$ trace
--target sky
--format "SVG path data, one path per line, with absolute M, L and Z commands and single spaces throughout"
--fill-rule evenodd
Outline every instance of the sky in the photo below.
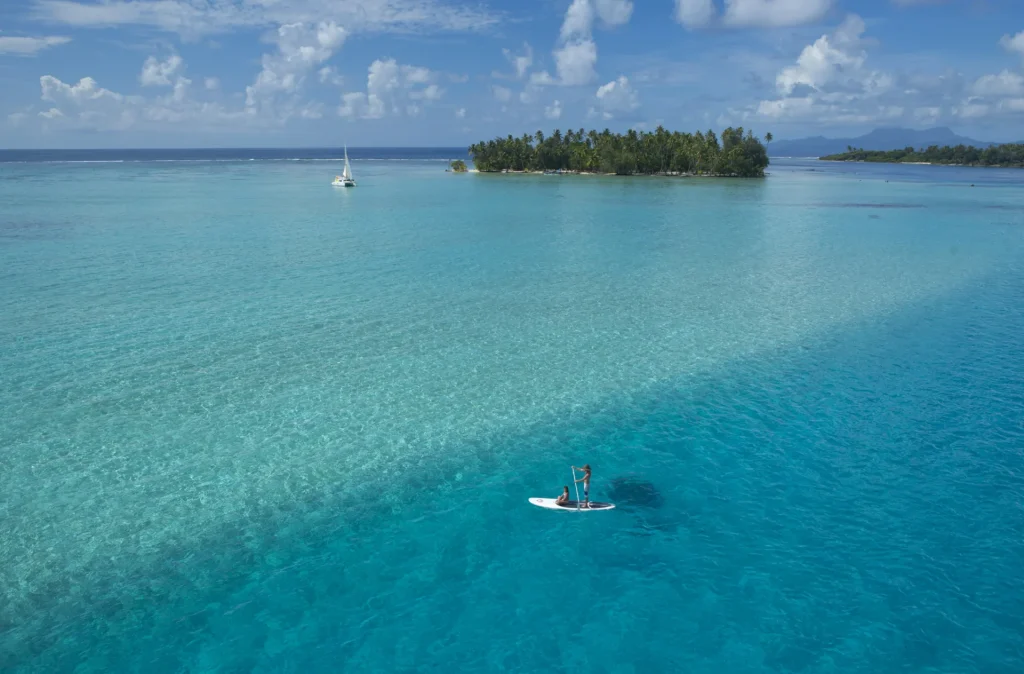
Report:
M 375 146 L 461 146 L 492 137 L 563 128 L 699 130 L 739 126 L 780 139 L 811 136 L 848 137 L 879 127 L 945 127 L 983 141 L 1024 140 L 1024 3 L 1020 0 L 411 0 L 0 0 L 0 148 Z

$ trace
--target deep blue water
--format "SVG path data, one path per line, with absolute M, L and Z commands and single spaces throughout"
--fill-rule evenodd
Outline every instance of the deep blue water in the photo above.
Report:
M 1024 670 L 1024 205 L 1014 171 L 776 161 L 766 181 L 451 175 L 435 162 L 355 162 L 357 189 L 331 189 L 334 166 L 311 162 L 149 162 L 73 165 L 21 164 L 0 165 L 0 316 L 0 468 L 0 670 L 16 672 L 844 672 L 1012 673 Z M 593 498 L 617 501 L 612 512 L 577 514 L 533 509 L 526 498 L 555 495 L 584 461 L 594 466 Z

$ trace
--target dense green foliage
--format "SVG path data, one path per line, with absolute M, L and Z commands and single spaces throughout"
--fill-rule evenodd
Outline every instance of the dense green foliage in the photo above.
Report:
M 532 136 L 500 138 L 471 145 L 469 152 L 477 169 L 483 172 L 532 170 L 598 172 L 631 175 L 677 174 L 682 173 L 727 176 L 761 177 L 769 163 L 767 152 L 760 140 L 742 128 L 729 128 L 723 131 L 720 142 L 713 131 L 690 133 L 669 132 L 660 126 L 651 133 L 630 130 L 625 135 L 614 134 L 610 131 L 555 131 L 546 138 L 541 130 Z
M 823 157 L 820 159 L 838 161 L 857 161 L 891 163 L 908 163 L 915 162 L 941 164 L 981 166 L 1024 167 L 1024 144 L 1007 144 L 981 149 L 960 144 L 954 147 L 947 146 L 939 147 L 934 145 L 924 149 L 916 150 L 912 147 L 889 151 L 877 151 L 849 148 L 847 152 Z
M 463 160 L 455 160 L 450 163 L 450 169 L 454 172 L 467 172 L 467 166 Z

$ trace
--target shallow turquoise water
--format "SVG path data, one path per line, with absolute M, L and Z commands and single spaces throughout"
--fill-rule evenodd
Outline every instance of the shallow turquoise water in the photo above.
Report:
M 301 672 L 1020 672 L 1024 665 L 1024 197 L 1015 172 L 780 164 L 765 182 L 444 174 L 434 163 L 356 162 L 357 190 L 332 190 L 324 164 L 224 163 L 0 166 L 0 410 L 0 668 L 6 671 Z M 594 465 L 593 498 L 618 500 L 617 511 L 579 515 L 532 509 L 528 496 L 554 496 L 583 461 Z M 650 482 L 657 496 L 612 486 L 624 478 Z

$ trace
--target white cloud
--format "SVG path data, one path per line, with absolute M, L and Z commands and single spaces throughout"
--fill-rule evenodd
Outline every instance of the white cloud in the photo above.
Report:
M 595 7 L 597 14 L 601 21 L 610 26 L 624 25 L 630 20 L 633 10 L 633 2 L 630 0 L 594 0 Z
M 999 108 L 1001 112 L 1017 113 L 1024 112 L 1024 98 L 1006 99 L 1000 103 Z
M 782 69 L 777 75 L 775 84 L 780 96 L 777 100 L 762 100 L 747 114 L 777 120 L 809 120 L 827 123 L 870 123 L 897 118 L 905 114 L 906 106 L 894 97 L 910 96 L 901 92 L 895 77 L 887 73 L 866 69 L 868 43 L 862 38 L 865 28 L 864 21 L 852 13 L 831 33 L 822 36 L 802 50 L 795 64 Z M 919 108 L 927 105 L 930 94 L 918 96 L 913 107 Z M 946 86 L 940 79 L 937 85 L 926 84 L 930 88 Z
M 972 87 L 972 91 L 975 95 L 989 97 L 1004 97 L 1024 95 L 1024 76 L 1004 69 L 999 75 L 987 75 L 978 79 Z
M 9 53 L 25 56 L 32 56 L 45 49 L 69 43 L 72 38 L 60 36 L 34 37 L 4 36 L 0 36 L 0 54 Z
M 465 118 L 466 114 L 466 109 L 464 108 L 460 108 L 456 110 L 455 111 L 455 117 L 459 119 L 461 119 Z
M 832 4 L 832 0 L 725 0 L 724 22 L 733 26 L 757 26 L 778 27 L 799 25 L 816 21 L 825 16 Z
M 139 107 L 135 98 L 127 97 L 101 87 L 92 77 L 83 77 L 77 84 L 69 85 L 50 75 L 40 77 L 41 95 L 42 100 L 55 104 L 49 110 L 39 113 L 39 116 L 51 121 L 70 116 L 61 109 L 65 109 L 85 126 L 98 129 L 117 130 L 128 128 L 136 121 Z
M 401 114 L 403 107 L 406 115 L 413 116 L 421 111 L 421 106 L 407 101 L 419 101 L 425 104 L 438 100 L 445 92 L 436 84 L 437 74 L 424 67 L 399 64 L 395 59 L 377 59 L 368 67 L 367 86 L 366 92 L 352 92 L 342 95 L 342 105 L 337 109 L 340 116 L 350 118 L 376 119 L 385 116 L 389 109 L 394 114 Z
M 524 52 L 521 54 L 515 54 L 508 49 L 502 49 L 505 58 L 513 65 L 515 72 L 515 77 L 522 80 L 526 75 L 533 62 L 533 52 L 531 47 L 528 43 L 524 43 Z
M 512 95 L 512 91 L 505 87 L 495 85 L 492 88 L 493 94 L 496 100 L 500 102 L 507 102 L 511 99 Z
M 711 22 L 715 15 L 715 8 L 712 0 L 676 0 L 676 8 L 675 17 L 678 22 L 688 28 L 697 28 L 705 26 Z
M 545 108 L 545 117 L 552 120 L 556 120 L 560 118 L 562 114 L 562 107 L 560 101 L 555 100 L 552 105 Z
M 584 39 L 566 45 L 554 53 L 556 69 L 560 83 L 567 86 L 585 85 L 596 79 L 597 45 L 592 39 Z
M 1001 38 L 1000 43 L 1005 49 L 1024 55 L 1024 30 L 1012 36 L 1005 35 Z
M 561 40 L 566 41 L 576 38 L 590 36 L 595 14 L 594 8 L 590 0 L 573 0 L 565 15 L 560 33 Z
M 324 66 L 318 70 L 318 78 L 321 84 L 329 84 L 335 86 L 340 86 L 344 84 L 344 79 L 333 66 Z
M 41 99 L 50 105 L 35 117 L 55 129 L 85 129 L 93 131 L 123 131 L 129 129 L 165 130 L 168 124 L 188 123 L 193 131 L 221 132 L 245 128 L 262 127 L 283 123 L 293 116 L 313 117 L 317 106 L 289 106 L 281 109 L 277 116 L 259 115 L 248 109 L 231 110 L 218 103 L 192 99 L 191 81 L 180 75 L 185 65 L 175 59 L 162 62 L 146 59 L 149 68 L 147 80 L 155 86 L 171 86 L 171 91 L 155 97 L 122 94 L 102 87 L 93 77 L 84 77 L 74 84 L 65 83 L 50 74 L 40 77 Z M 173 67 L 166 67 L 169 61 Z
M 101 28 L 124 25 L 145 26 L 190 37 L 226 32 L 239 28 L 260 28 L 297 23 L 336 22 L 352 32 L 408 31 L 429 29 L 461 31 L 479 31 L 497 23 L 498 16 L 474 6 L 443 0 L 360 0 L 356 2 L 341 2 L 330 0 L 108 0 L 100 2 L 65 0 L 36 0 L 35 18 L 73 26 Z
M 301 23 L 286 24 L 279 27 L 274 38 L 278 48 L 276 53 L 262 56 L 262 69 L 253 84 L 246 88 L 246 106 L 252 108 L 268 108 L 275 104 L 277 96 L 295 94 L 304 82 L 306 74 L 330 58 L 336 49 L 341 46 L 347 35 L 346 31 L 335 23 L 322 21 L 317 24 L 308 26 Z
M 839 27 L 830 35 L 824 35 L 812 44 L 805 47 L 798 58 L 796 64 L 781 71 L 775 80 L 780 93 L 790 94 L 797 85 L 805 85 L 818 89 L 840 77 L 856 76 L 866 59 L 866 52 L 861 44 L 860 39 L 865 29 L 864 21 L 858 15 L 849 15 Z
M 59 103 L 68 101 L 78 103 L 106 99 L 121 101 L 124 97 L 111 91 L 98 86 L 97 81 L 90 77 L 84 77 L 76 85 L 69 85 L 50 75 L 45 75 L 40 78 L 43 100 Z
M 409 98 L 413 100 L 419 100 L 434 101 L 439 100 L 445 91 L 436 84 L 429 84 L 425 89 L 409 92 Z
M 160 61 L 154 56 L 148 57 L 144 63 L 139 78 L 140 83 L 144 86 L 171 86 L 172 82 L 171 78 L 178 74 L 182 66 L 183 62 L 182 58 L 176 54 L 172 54 L 164 61 Z
M 555 85 L 576 86 L 583 85 L 593 82 L 596 77 L 597 47 L 595 42 L 591 39 L 583 39 L 565 45 L 553 53 L 555 60 L 557 78 L 553 77 L 546 71 L 532 74 L 530 81 L 536 85 Z
M 963 119 L 974 119 L 988 116 L 991 110 L 990 106 L 986 104 L 977 102 L 973 99 L 967 99 L 959 106 L 953 109 L 955 115 Z
M 338 109 L 339 116 L 349 118 L 378 119 L 385 115 L 384 103 L 376 95 L 368 96 L 363 92 L 350 92 L 342 95 L 342 102 Z
M 619 114 L 631 112 L 639 107 L 639 98 L 625 75 L 620 77 L 598 88 L 596 95 L 598 105 L 605 119 L 610 119 Z
M 17 112 L 9 114 L 7 118 L 9 123 L 14 126 L 19 126 L 25 122 L 29 117 L 28 113 L 24 112 Z
M 631 17 L 633 6 L 632 2 L 624 0 L 573 0 L 565 15 L 559 36 L 560 46 L 553 51 L 555 65 L 556 77 L 546 71 L 535 73 L 530 78 L 530 82 L 538 86 L 559 84 L 567 86 L 578 86 L 588 84 L 596 80 L 597 46 L 592 36 L 593 24 L 596 16 L 609 25 L 621 25 L 627 23 Z
M 212 91 L 219 89 L 220 85 L 219 79 L 215 77 L 208 77 L 204 79 L 204 85 L 207 90 Z

